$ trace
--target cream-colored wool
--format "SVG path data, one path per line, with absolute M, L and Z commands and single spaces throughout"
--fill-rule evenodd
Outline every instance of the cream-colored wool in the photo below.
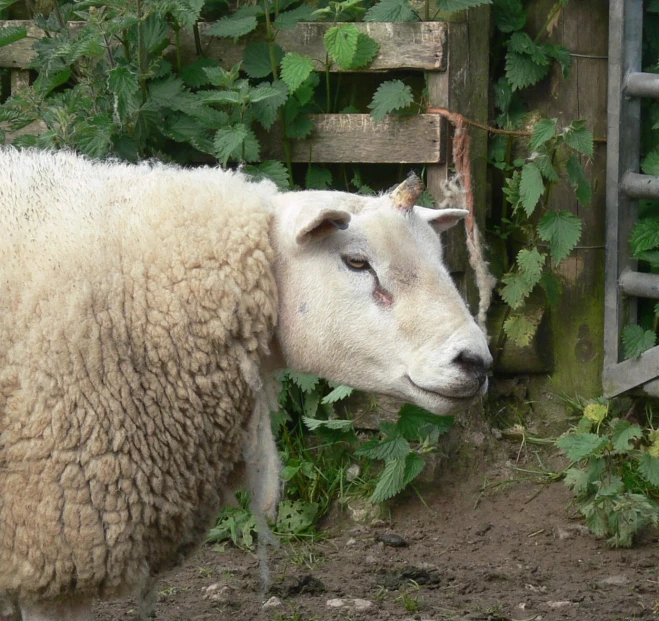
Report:
M 110 597 L 137 590 L 149 577 L 173 566 L 201 540 L 215 515 L 221 490 L 264 423 L 263 405 L 255 413 L 257 430 L 247 431 L 261 381 L 259 369 L 273 335 L 278 305 L 269 237 L 273 183 L 248 183 L 242 175 L 215 169 L 184 170 L 160 165 L 129 166 L 93 163 L 69 154 L 42 154 L 0 150 L 0 592 L 20 588 L 20 600 L 47 599 L 75 592 L 77 598 Z

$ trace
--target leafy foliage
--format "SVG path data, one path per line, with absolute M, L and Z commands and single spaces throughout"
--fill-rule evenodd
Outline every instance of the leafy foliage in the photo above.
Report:
M 646 526 L 659 523 L 659 507 L 656 502 L 659 497 L 659 454 L 656 450 L 658 433 L 650 426 L 645 428 L 618 416 L 617 408 L 607 402 L 590 402 L 584 409 L 582 417 L 574 428 L 556 441 L 556 446 L 565 452 L 571 463 L 565 474 L 565 484 L 574 491 L 576 504 L 590 529 L 597 537 L 607 537 L 607 544 L 614 547 L 630 547 L 637 532 Z
M 376 121 L 380 121 L 388 114 L 397 110 L 403 109 L 408 106 L 413 102 L 413 95 L 410 87 L 399 80 L 393 80 L 382 83 L 378 88 L 369 107 L 372 115 Z

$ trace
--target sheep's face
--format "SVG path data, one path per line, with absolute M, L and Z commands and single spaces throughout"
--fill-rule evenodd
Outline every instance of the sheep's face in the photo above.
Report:
M 411 191 L 405 183 L 391 194 L 378 197 L 367 197 L 337 192 L 313 191 L 280 194 L 275 200 L 276 205 L 272 236 L 276 256 L 276 275 L 280 298 L 280 313 L 277 337 L 287 365 L 297 371 L 311 373 L 364 390 L 391 395 L 417 404 L 438 414 L 447 413 L 483 394 L 487 388 L 486 370 L 492 362 L 484 334 L 473 320 L 443 264 L 439 233 L 461 220 L 467 212 L 458 209 L 432 210 L 413 205 L 419 191 Z

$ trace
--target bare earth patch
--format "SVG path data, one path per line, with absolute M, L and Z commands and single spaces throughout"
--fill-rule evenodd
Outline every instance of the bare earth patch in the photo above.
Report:
M 634 549 L 613 551 L 585 531 L 566 508 L 571 495 L 561 484 L 553 484 L 537 495 L 538 486 L 517 483 L 476 501 L 479 482 L 423 493 L 427 508 L 412 494 L 393 506 L 391 520 L 376 526 L 359 526 L 344 518 L 326 524 L 327 539 L 312 546 L 300 544 L 271 552 L 272 592 L 263 595 L 258 562 L 254 556 L 231 548 L 218 552 L 206 546 L 177 571 L 160 582 L 157 621 L 245 620 L 262 619 L 308 621 L 375 619 L 502 621 L 507 620 L 596 620 L 659 619 L 659 532 L 647 531 Z M 95 621 L 131 620 L 134 616 L 133 601 L 98 604 Z

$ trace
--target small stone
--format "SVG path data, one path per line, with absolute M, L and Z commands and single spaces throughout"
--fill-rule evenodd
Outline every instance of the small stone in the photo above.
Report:
M 557 533 L 559 540 L 563 540 L 568 539 L 572 537 L 572 533 L 568 532 L 570 531 L 565 530 L 559 526 L 557 526 Z
M 222 585 L 219 583 L 215 583 L 201 590 L 205 591 L 202 599 L 214 602 L 225 603 L 230 601 L 233 593 L 233 588 L 227 585 Z
M 629 578 L 623 575 L 618 575 L 616 576 L 611 576 L 604 579 L 600 581 L 600 584 L 605 585 L 617 586 L 621 586 L 629 583 Z
M 264 610 L 276 608 L 282 606 L 282 601 L 278 597 L 274 596 L 270 598 L 263 604 L 262 608 L 264 609 Z
M 331 599 L 326 601 L 326 607 L 331 608 L 341 608 L 346 606 L 345 601 L 342 599 L 335 598 L 337 599 Z
M 375 541 L 381 543 L 386 546 L 395 547 L 407 547 L 408 543 L 401 537 L 393 533 L 378 533 L 375 537 Z
M 358 478 L 361 474 L 361 467 L 357 464 L 353 464 L 346 470 L 346 479 L 349 481 L 353 481 Z
M 378 559 L 375 555 L 369 554 L 364 559 L 364 563 L 369 565 L 373 565 L 378 563 Z
M 365 610 L 369 609 L 373 605 L 371 601 L 357 598 L 355 599 L 354 599 L 352 603 L 355 610 L 358 611 Z
M 357 540 L 353 538 L 351 538 L 347 540 L 345 545 L 348 546 L 353 546 L 357 544 Z
M 573 604 L 573 602 L 569 601 L 551 601 L 547 602 L 548 607 L 549 607 L 553 609 L 557 609 L 566 607 L 574 605 Z

